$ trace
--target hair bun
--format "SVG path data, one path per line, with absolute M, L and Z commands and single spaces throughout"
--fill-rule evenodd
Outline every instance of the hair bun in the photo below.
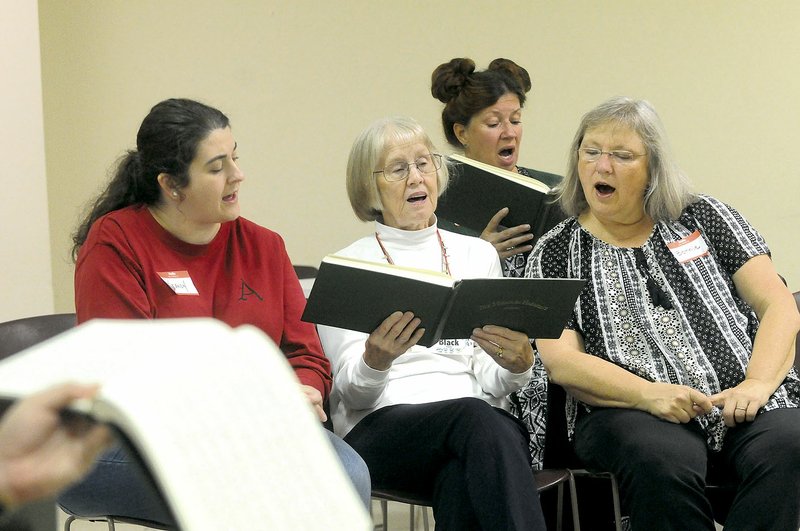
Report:
M 516 80 L 526 93 L 532 88 L 532 84 L 531 79 L 526 69 L 520 66 L 510 59 L 502 58 L 497 58 L 492 61 L 487 68 L 487 70 L 501 71 L 506 73 Z
M 475 71 L 475 65 L 474 61 L 468 58 L 455 58 L 438 66 L 433 72 L 431 78 L 431 92 L 433 97 L 444 103 L 447 103 L 456 97 L 467 83 L 470 75 Z

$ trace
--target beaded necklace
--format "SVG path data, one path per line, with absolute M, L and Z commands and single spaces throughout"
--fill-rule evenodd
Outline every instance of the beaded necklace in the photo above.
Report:
M 436 232 L 441 251 L 441 270 L 449 276 L 452 276 L 450 270 L 447 251 L 437 227 Z M 375 232 L 375 237 L 388 263 L 394 266 L 394 262 L 381 241 L 377 232 Z

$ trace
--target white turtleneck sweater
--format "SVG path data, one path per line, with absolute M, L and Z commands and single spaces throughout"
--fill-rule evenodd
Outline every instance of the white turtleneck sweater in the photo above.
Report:
M 381 371 L 370 368 L 362 359 L 368 334 L 326 326 L 318 326 L 323 348 L 333 365 L 334 383 L 330 399 L 332 416 L 336 433 L 343 437 L 364 417 L 377 409 L 394 404 L 417 404 L 464 397 L 481 398 L 493 406 L 508 409 L 507 395 L 527 384 L 530 378 L 530 370 L 517 375 L 501 367 L 475 343 L 468 339 L 443 340 L 429 348 L 414 346 L 395 360 L 390 369 Z M 376 222 L 376 231 L 395 265 L 442 271 L 442 259 L 436 225 L 417 231 L 409 231 L 393 228 Z M 446 248 L 451 275 L 456 278 L 502 277 L 502 272 L 497 253 L 491 244 L 480 239 L 440 230 L 440 234 Z M 386 258 L 372 233 L 335 254 L 359 259 L 386 263 Z

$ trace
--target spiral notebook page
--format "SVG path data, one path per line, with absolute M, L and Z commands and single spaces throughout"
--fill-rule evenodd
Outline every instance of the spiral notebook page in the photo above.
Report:
M 349 482 L 282 352 L 260 331 L 251 327 L 232 328 L 211 319 L 148 321 L 94 321 L 0 363 L 0 395 L 24 395 L 65 379 L 102 383 L 101 396 L 92 406 L 90 414 L 115 424 L 126 434 L 150 469 L 184 530 L 254 529 L 319 529 L 322 521 L 325 529 L 355 530 L 372 528 L 366 511 Z

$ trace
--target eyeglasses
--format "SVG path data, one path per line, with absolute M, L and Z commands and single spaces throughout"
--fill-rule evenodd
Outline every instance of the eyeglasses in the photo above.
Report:
M 429 174 L 434 173 L 441 168 L 442 162 L 442 155 L 438 154 L 429 154 L 419 157 L 414 163 L 409 163 L 405 161 L 397 161 L 392 163 L 382 170 L 373 171 L 373 176 L 382 173 L 387 181 L 392 182 L 403 181 L 409 177 L 412 165 L 422 174 Z
M 610 160 L 614 163 L 623 164 L 627 164 L 632 162 L 637 158 L 646 155 L 645 153 L 638 154 L 630 151 L 622 150 L 604 151 L 597 148 L 579 148 L 578 151 L 580 158 L 585 162 L 596 162 L 605 154 L 609 155 Z

